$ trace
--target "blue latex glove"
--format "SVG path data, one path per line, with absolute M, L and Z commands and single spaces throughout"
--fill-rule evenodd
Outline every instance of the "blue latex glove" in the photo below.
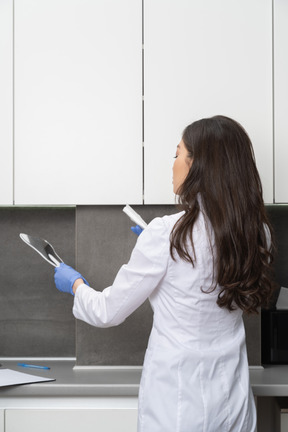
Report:
M 136 226 L 131 227 L 131 229 L 135 234 L 139 236 L 142 232 L 143 230 L 140 226 L 136 225 Z
M 54 278 L 55 283 L 56 287 L 59 291 L 69 293 L 73 295 L 74 295 L 72 288 L 76 279 L 82 278 L 85 283 L 85 284 L 89 286 L 88 282 L 85 279 L 82 275 L 71 267 L 63 263 L 61 263 L 59 267 L 55 267 Z

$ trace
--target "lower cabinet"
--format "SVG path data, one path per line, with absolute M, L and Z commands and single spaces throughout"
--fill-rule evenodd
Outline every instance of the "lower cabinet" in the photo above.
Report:
M 281 416 L 280 431 L 283 432 L 287 432 L 288 430 L 288 410 L 285 410 L 285 412 L 281 412 Z
M 86 432 L 136 432 L 137 428 L 137 409 L 60 409 L 6 409 L 4 414 L 4 410 L 0 410 L 0 432 L 61 432 L 66 431 L 73 432 L 77 432 L 81 431 Z
M 2 409 L 0 409 L 0 432 L 4 432 L 4 410 Z

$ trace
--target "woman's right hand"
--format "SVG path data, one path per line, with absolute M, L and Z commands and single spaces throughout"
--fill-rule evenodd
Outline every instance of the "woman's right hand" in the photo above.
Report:
M 83 277 L 80 273 L 71 267 L 61 262 L 60 266 L 55 268 L 54 279 L 56 287 L 59 291 L 69 293 L 74 295 L 76 290 L 80 284 L 84 283 L 89 285 L 87 281 Z

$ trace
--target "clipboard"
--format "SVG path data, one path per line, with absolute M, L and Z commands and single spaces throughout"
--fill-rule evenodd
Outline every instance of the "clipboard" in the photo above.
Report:
M 57 379 L 52 378 L 42 377 L 28 374 L 16 371 L 9 369 L 2 369 L 1 367 L 0 372 L 0 387 L 4 387 L 18 385 L 35 383 L 46 382 L 54 381 Z

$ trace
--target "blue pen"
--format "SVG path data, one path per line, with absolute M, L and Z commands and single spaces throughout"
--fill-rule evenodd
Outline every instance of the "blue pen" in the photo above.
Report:
M 43 369 L 48 370 L 50 369 L 50 367 L 44 366 L 35 365 L 22 363 L 18 363 L 18 366 L 29 368 Z

